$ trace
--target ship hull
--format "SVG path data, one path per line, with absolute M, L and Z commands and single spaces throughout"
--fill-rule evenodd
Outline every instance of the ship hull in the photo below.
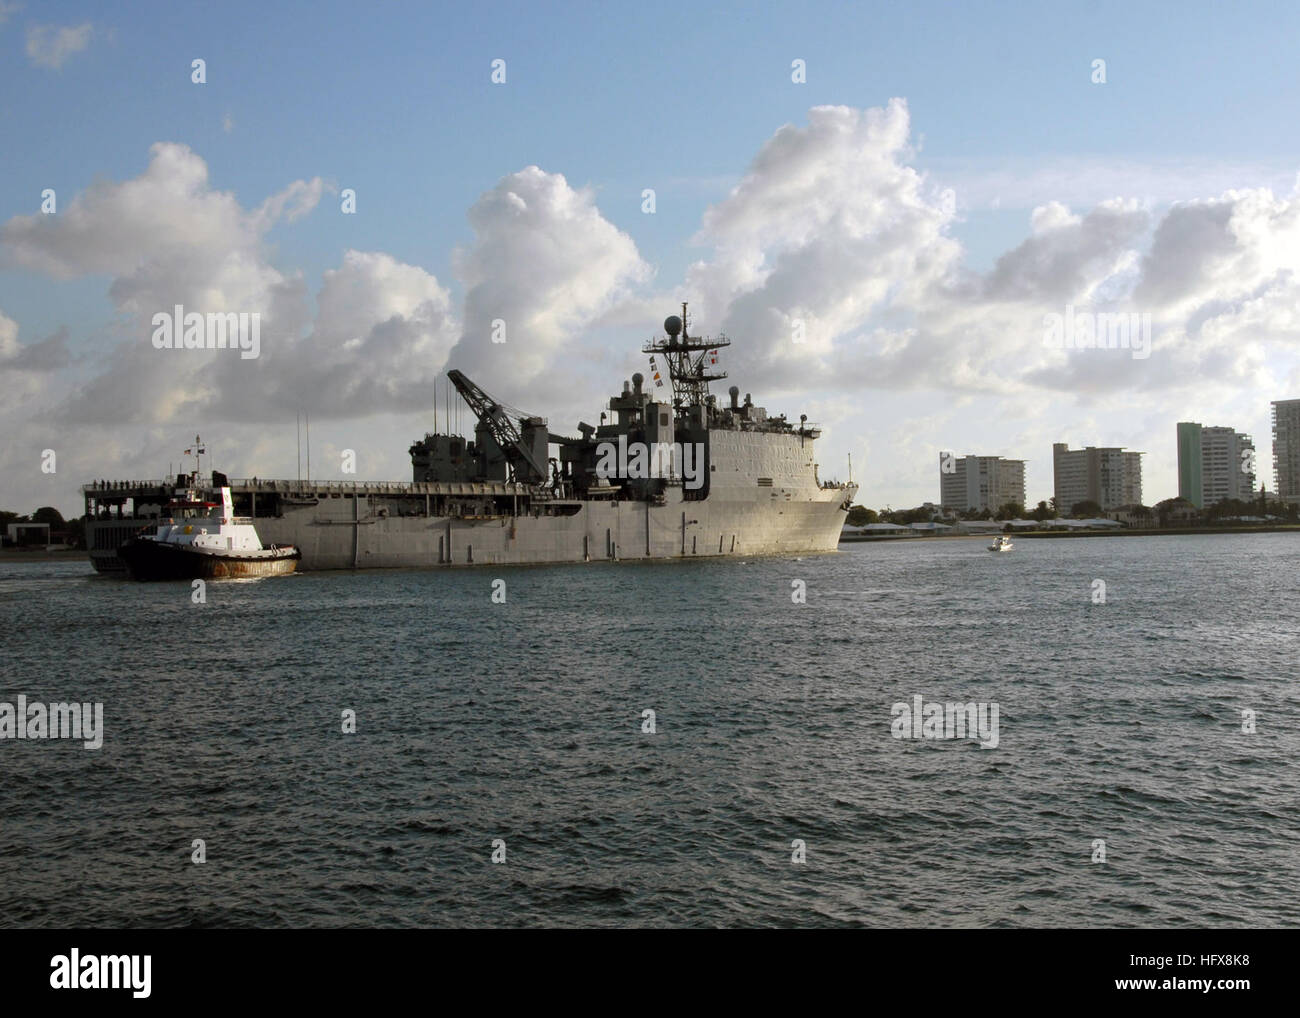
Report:
M 538 564 L 614 560 L 647 560 L 792 554 L 836 551 L 846 513 L 839 507 L 844 493 L 836 491 L 826 500 L 759 505 L 720 501 L 678 502 L 662 506 L 633 502 L 586 503 L 571 516 L 510 516 L 487 520 L 429 517 L 346 518 L 345 511 L 334 517 L 317 509 L 287 510 L 281 518 L 257 519 L 258 530 L 268 542 L 292 543 L 303 551 L 302 570 Z
M 117 549 L 117 555 L 131 578 L 144 581 L 251 578 L 284 575 L 295 572 L 301 556 L 297 549 L 262 555 L 230 555 L 194 549 L 190 547 L 136 538 L 128 541 Z

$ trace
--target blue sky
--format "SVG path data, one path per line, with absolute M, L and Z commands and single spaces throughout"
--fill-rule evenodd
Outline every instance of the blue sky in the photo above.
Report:
M 1269 188 L 1282 202 L 1300 169 L 1294 47 L 1300 15 L 1294 5 L 1076 4 L 521 5 L 151 4 L 6 3 L 0 41 L 0 225 L 37 213 L 43 188 L 55 188 L 62 210 L 98 181 L 111 187 L 144 175 L 157 142 L 182 144 L 207 167 L 207 186 L 251 210 L 296 181 L 321 181 L 320 201 L 300 217 L 279 217 L 255 246 L 280 275 L 301 281 L 309 307 L 348 251 L 381 252 L 434 278 L 447 292 L 452 333 L 472 318 L 456 257 L 480 241 L 467 213 L 508 176 L 534 165 L 589 194 L 602 219 L 630 241 L 649 274 L 611 285 L 610 298 L 581 322 L 613 359 L 578 403 L 617 386 L 639 344 L 679 299 L 696 300 L 705 325 L 734 328 L 748 319 L 718 293 L 691 292 L 692 264 L 722 265 L 724 242 L 702 230 L 707 210 L 723 204 L 782 126 L 807 127 L 813 106 L 883 109 L 895 96 L 906 102 L 909 141 L 897 160 L 920 175 L 926 202 L 951 187 L 956 208 L 941 230 L 960 247 L 958 274 L 986 275 L 1030 236 L 1032 209 L 1058 201 L 1079 217 L 1113 197 L 1138 203 L 1148 216 L 1121 244 L 1141 260 L 1172 203 L 1220 200 L 1227 189 Z M 1266 447 L 1268 401 L 1297 391 L 1252 391 L 1259 383 L 1296 386 L 1295 338 L 1272 322 L 1266 350 L 1198 381 L 1194 372 L 1228 354 L 1201 349 L 1192 363 L 1161 376 L 1113 377 L 1080 403 L 1080 384 L 1018 378 L 1019 391 L 985 391 L 942 373 L 838 392 L 816 377 L 760 401 L 796 415 L 809 402 L 829 428 L 823 460 L 838 463 L 853 449 L 867 505 L 912 504 L 938 494 L 932 452 L 947 447 L 1030 458 L 1030 501 L 1050 495 L 1050 442 L 1127 445 L 1148 452 L 1146 501 L 1169 496 L 1175 420 L 1186 418 L 1247 429 Z M 77 427 L 60 428 L 57 408 L 112 365 L 136 326 L 112 287 L 131 267 L 61 255 L 52 269 L 44 236 L 0 236 L 0 306 L 23 346 L 65 330 L 69 360 L 56 371 L 6 382 L 23 394 L 24 420 L 48 409 L 51 419 L 23 440 L 91 448 Z M 236 409 L 212 399 L 184 413 L 121 422 L 139 430 L 94 453 L 118 459 L 114 473 L 144 469 L 187 432 L 237 426 Z M 374 476 L 405 476 L 404 451 L 419 414 L 363 401 L 338 414 L 337 446 L 370 442 Z M 75 507 L 74 478 L 14 477 L 32 457 L 25 448 L 6 467 L 0 502 L 27 512 L 33 497 Z M 825 349 L 850 357 L 864 335 L 926 320 L 934 305 L 915 303 L 890 315 L 877 306 L 827 336 Z M 551 374 L 482 382 L 568 421 L 582 410 Z M 52 52 L 41 30 L 90 26 L 67 53 Z M 1234 300 L 1220 287 L 1173 302 L 1180 308 Z M 271 473 L 286 460 L 263 446 L 261 471 L 231 463 L 236 473 Z M 746 336 L 737 334 L 731 369 L 744 390 Z M 339 214 L 337 188 L 356 189 L 358 214 Z M 768 255 L 773 264 L 798 232 L 797 219 Z M 190 83 L 192 59 L 206 60 L 207 83 Z M 642 188 L 656 189 L 656 214 L 642 214 Z M 506 60 L 506 84 L 488 80 L 494 58 Z M 806 60 L 806 84 L 791 82 L 793 59 Z M 1111 282 L 1132 272 L 1115 259 L 1106 265 Z M 1095 58 L 1106 60 L 1106 83 L 1091 81 Z M 157 257 L 146 247 L 123 249 L 123 259 Z M 630 310 L 657 301 L 640 328 Z M 1290 263 L 1269 262 L 1271 280 Z M 852 213 L 852 193 L 835 198 Z

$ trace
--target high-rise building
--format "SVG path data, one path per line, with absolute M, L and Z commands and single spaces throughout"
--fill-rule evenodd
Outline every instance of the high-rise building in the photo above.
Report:
M 1054 491 L 1059 513 L 1068 514 L 1072 506 L 1083 501 L 1094 501 L 1105 511 L 1127 505 L 1142 504 L 1141 453 L 1128 451 L 1118 447 L 1089 447 L 1079 450 L 1070 450 L 1067 443 L 1055 443 L 1053 447 Z
M 1253 497 L 1255 484 L 1255 452 L 1252 437 L 1227 427 L 1207 427 L 1191 422 L 1179 422 L 1177 426 L 1179 477 L 1179 495 L 1199 508 L 1212 506 L 1226 499 L 1249 501 Z
M 984 456 L 970 455 L 959 457 L 944 451 L 940 456 L 940 502 L 943 507 L 960 511 L 989 509 L 995 511 L 1008 502 L 1023 506 L 1025 502 L 1024 461 L 1007 459 L 997 456 Z
M 1300 399 L 1272 401 L 1272 429 L 1275 488 L 1279 499 L 1290 502 L 1300 503 Z

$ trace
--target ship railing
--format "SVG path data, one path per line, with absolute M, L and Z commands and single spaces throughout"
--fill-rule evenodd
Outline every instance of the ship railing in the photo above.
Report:
M 502 488 L 505 493 L 524 494 L 526 490 L 524 486 L 505 481 L 438 481 L 416 482 L 384 481 L 322 481 L 257 478 L 229 478 L 231 487 L 294 493 L 327 492 L 349 493 L 363 491 L 371 493 L 419 494 L 444 492 L 453 485 L 458 493 L 490 494 L 499 493 Z M 160 489 L 170 493 L 175 482 L 163 479 L 141 480 L 110 480 L 94 481 L 81 485 L 83 494 L 107 493 L 113 495 L 130 495 L 138 490 L 152 494 Z
M 292 480 L 260 478 L 237 478 L 231 480 L 232 486 L 294 493 L 336 492 L 341 493 L 351 493 L 359 491 L 405 493 L 422 490 L 418 482 L 369 481 L 338 481 Z
M 94 481 L 82 485 L 83 493 L 92 494 L 98 492 L 125 492 L 136 489 L 169 488 L 169 481 L 158 479 L 150 480 L 108 480 Z
M 523 495 L 529 493 L 523 486 L 506 481 L 438 481 L 416 482 L 378 481 L 317 481 L 252 478 L 231 478 L 231 486 L 281 494 L 308 496 L 316 494 L 377 494 L 412 495 L 435 494 L 480 495 L 511 494 Z

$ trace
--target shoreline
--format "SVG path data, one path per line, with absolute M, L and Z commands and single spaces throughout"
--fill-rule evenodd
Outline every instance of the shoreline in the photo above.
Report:
M 0 553 L 0 563 L 9 562 L 70 561 L 80 559 L 90 562 L 88 551 L 84 549 L 61 549 L 55 550 L 33 549 L 2 549 Z
M 920 534 L 900 536 L 887 535 L 877 536 L 842 536 L 839 544 L 873 542 L 958 539 L 971 540 L 1005 536 L 1034 539 L 1196 535 L 1250 534 L 1261 533 L 1291 533 L 1300 534 L 1300 525 L 1281 526 L 1199 527 L 1134 528 L 1033 531 L 1014 531 L 1008 535 L 1001 531 L 991 531 L 985 534 Z

